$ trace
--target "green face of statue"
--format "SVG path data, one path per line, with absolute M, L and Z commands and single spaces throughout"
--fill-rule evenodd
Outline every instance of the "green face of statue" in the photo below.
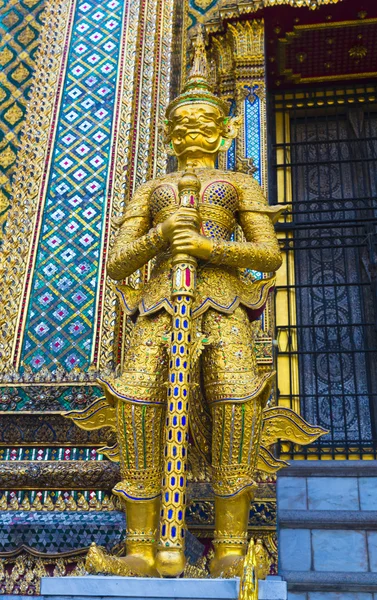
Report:
M 199 102 L 194 102 L 191 104 L 183 105 L 176 108 L 170 118 L 170 133 L 172 146 L 175 154 L 179 157 L 185 155 L 189 155 L 199 157 L 211 154 L 217 154 L 221 146 L 224 117 L 217 107 Z

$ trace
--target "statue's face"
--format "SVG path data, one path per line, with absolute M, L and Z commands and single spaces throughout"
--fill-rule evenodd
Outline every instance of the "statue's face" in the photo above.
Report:
M 185 154 L 191 154 L 197 156 L 205 154 L 215 154 L 219 151 L 222 140 L 222 133 L 224 117 L 218 108 L 200 102 L 196 102 L 190 105 L 179 106 L 175 109 L 170 118 L 170 136 L 175 154 L 179 157 Z

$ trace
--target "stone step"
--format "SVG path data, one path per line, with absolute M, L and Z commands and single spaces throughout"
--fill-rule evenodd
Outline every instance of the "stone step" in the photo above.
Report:
M 279 511 L 279 527 L 291 529 L 307 529 L 360 530 L 377 531 L 377 510 L 362 511 L 324 510 L 285 510 L 283 509 Z
M 353 594 L 356 599 L 355 594 L 371 593 L 377 592 L 377 573 L 368 572 L 364 573 L 324 572 L 302 571 L 283 571 L 282 574 L 288 585 L 289 593 L 298 592 L 306 592 L 310 594 L 317 593 L 334 593 L 341 594 L 336 598 L 343 600 L 343 594 Z
M 41 583 L 41 600 L 102 600 L 221 600 L 237 600 L 239 592 L 239 579 L 180 579 L 140 578 L 109 576 L 87 576 L 85 577 L 64 577 L 42 578 Z M 287 585 L 280 577 L 269 577 L 266 581 L 259 581 L 259 600 L 287 600 Z
M 288 600 L 377 600 L 377 461 L 294 461 L 290 467 L 279 473 L 277 489 L 279 548 L 279 573 L 288 583 Z
M 301 592 L 288 592 L 288 600 L 377 600 L 377 594 L 370 593 L 366 592 L 359 592 L 361 593 L 353 592 L 311 592 L 307 593 Z

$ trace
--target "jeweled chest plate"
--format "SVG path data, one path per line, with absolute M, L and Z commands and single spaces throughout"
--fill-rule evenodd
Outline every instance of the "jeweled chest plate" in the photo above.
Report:
M 202 219 L 202 233 L 208 237 L 214 237 L 220 239 L 229 239 L 235 225 L 235 214 L 238 209 L 238 194 L 236 188 L 228 180 L 203 181 L 200 196 L 199 212 Z M 178 193 L 176 186 L 169 184 L 160 184 L 152 193 L 150 199 L 150 209 L 152 218 L 154 225 L 163 221 L 171 214 L 177 210 L 179 206 Z

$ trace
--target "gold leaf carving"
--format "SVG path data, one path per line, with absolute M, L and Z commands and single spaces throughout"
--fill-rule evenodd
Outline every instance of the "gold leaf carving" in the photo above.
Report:
M 107 447 L 103 447 L 98 449 L 98 452 L 104 454 L 110 460 L 114 462 L 119 462 L 120 458 L 119 446 L 116 442 L 113 446 Z
M 19 18 L 15 12 L 11 11 L 3 20 L 3 23 L 7 26 L 5 27 L 10 28 L 18 22 Z
M 1 213 L 9 206 L 9 202 L 6 196 L 0 191 L 0 213 Z
M 15 154 L 9 146 L 7 146 L 5 150 L 0 154 L 0 167 L 6 168 L 14 162 L 16 158 Z
M 256 469 L 262 471 L 269 473 L 275 473 L 283 467 L 288 466 L 288 462 L 275 458 L 272 454 L 268 449 L 261 445 L 259 449 L 258 457 L 257 462 Z
M 210 4 L 211 4 L 212 0 L 196 0 L 195 4 L 201 8 L 205 10 Z
M 30 71 L 28 69 L 27 70 L 23 64 L 20 64 L 17 68 L 16 70 L 11 73 L 11 77 L 19 83 L 24 80 L 30 75 Z
M 263 411 L 263 426 L 261 443 L 267 447 L 275 443 L 280 439 L 303 445 L 311 443 L 315 441 L 321 436 L 329 432 L 321 427 L 308 424 L 303 418 L 291 409 L 282 407 L 274 407 Z
M 23 45 L 27 45 L 28 44 L 35 38 L 35 34 L 33 30 L 28 26 L 19 34 L 18 39 Z
M 5 119 L 12 125 L 13 125 L 18 121 L 20 120 L 23 115 L 23 113 L 19 106 L 17 104 L 13 104 L 7 111 L 4 116 Z
M 0 65 L 3 66 L 10 61 L 13 57 L 13 53 L 7 48 L 6 48 L 1 52 L 0 53 Z
M 100 398 L 91 404 L 86 409 L 78 411 L 70 411 L 66 413 L 62 413 L 65 417 L 73 420 L 76 425 L 82 429 L 89 431 L 105 427 L 109 427 L 114 430 L 116 430 L 116 416 L 114 407 L 111 406 L 105 398 Z M 105 450 L 109 451 L 110 447 Z

